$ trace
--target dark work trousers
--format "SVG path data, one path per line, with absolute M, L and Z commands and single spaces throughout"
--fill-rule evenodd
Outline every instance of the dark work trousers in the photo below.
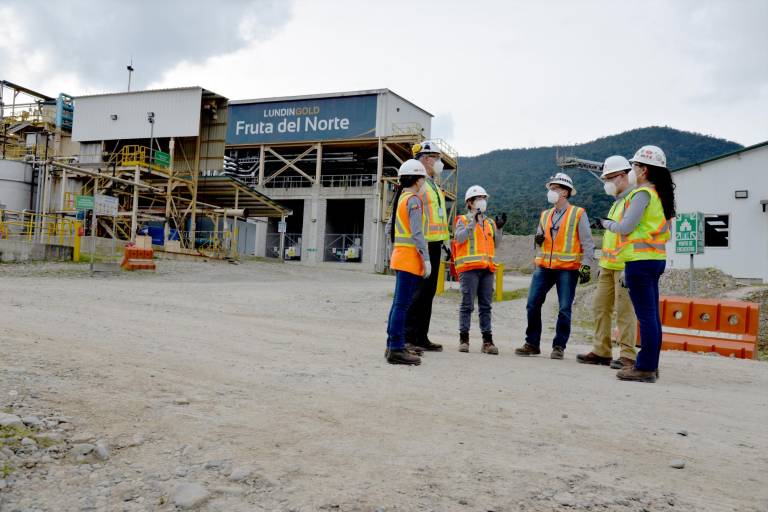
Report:
M 666 260 L 638 260 L 627 262 L 625 266 L 625 279 L 639 325 L 641 346 L 635 365 L 638 370 L 647 371 L 654 371 L 658 369 L 662 340 L 662 326 L 659 314 L 659 280 L 665 269 Z
M 440 266 L 441 253 L 443 241 L 437 241 L 435 242 L 428 242 L 428 250 L 432 271 L 429 278 L 422 280 L 417 290 L 406 317 L 406 340 L 410 343 L 417 345 L 425 345 L 428 340 L 428 334 L 432 311 L 432 304 L 436 291 L 439 274 Z
M 556 331 L 552 346 L 565 348 L 570 335 L 571 327 L 571 312 L 579 276 L 578 270 L 567 270 L 538 267 L 534 272 L 528 294 L 527 311 L 528 325 L 526 331 L 526 343 L 539 348 L 542 331 L 541 310 L 547 294 L 552 287 L 556 286 L 557 290 L 559 309 L 556 325 Z

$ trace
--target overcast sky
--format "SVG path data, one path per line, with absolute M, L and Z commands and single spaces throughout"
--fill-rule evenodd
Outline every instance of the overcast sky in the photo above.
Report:
M 662 124 L 725 138 L 747 145 L 768 140 L 768 0 L 550 1 L 514 1 L 284 0 L 170 1 L 0 0 L 0 77 L 50 95 L 66 92 L 74 95 L 126 89 L 126 65 L 133 56 L 135 70 L 133 89 L 199 85 L 232 99 L 239 99 L 379 88 L 389 88 L 436 115 L 432 134 L 448 139 L 464 156 L 497 149 L 580 143 L 636 127 Z

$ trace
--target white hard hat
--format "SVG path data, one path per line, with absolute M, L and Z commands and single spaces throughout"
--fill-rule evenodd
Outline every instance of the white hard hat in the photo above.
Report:
M 549 185 L 554 184 L 563 185 L 571 190 L 570 196 L 576 196 L 576 190 L 571 179 L 567 174 L 563 173 L 556 173 L 554 176 L 550 177 L 547 183 L 545 188 L 549 189 Z
M 634 156 L 629 162 L 638 163 L 667 168 L 667 162 L 665 154 L 659 147 L 651 145 L 646 145 L 637 150 Z
M 441 154 L 441 151 L 435 142 L 428 140 L 426 140 L 416 144 L 412 147 L 412 153 L 414 157 L 416 157 L 421 154 L 430 154 L 428 153 L 437 154 Z
M 604 163 L 601 178 L 605 178 L 606 176 L 617 172 L 624 171 L 628 171 L 631 169 L 631 165 L 629 161 L 624 157 L 619 155 L 615 155 L 607 158 Z
M 413 159 L 409 159 L 402 164 L 398 170 L 398 177 L 410 175 L 416 176 L 420 176 L 427 177 L 427 172 L 423 164 L 417 160 Z
M 482 187 L 478 185 L 473 185 L 466 190 L 465 197 L 465 202 L 475 197 L 480 196 L 484 196 L 488 197 L 486 190 Z

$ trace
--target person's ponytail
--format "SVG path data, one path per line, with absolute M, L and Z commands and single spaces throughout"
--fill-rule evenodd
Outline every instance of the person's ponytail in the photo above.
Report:
M 665 217 L 668 220 L 674 218 L 676 214 L 674 189 L 675 190 L 676 186 L 672 179 L 671 174 L 667 168 L 649 165 L 645 165 L 648 170 L 647 177 L 648 181 L 653 184 L 658 194 L 661 201 Z

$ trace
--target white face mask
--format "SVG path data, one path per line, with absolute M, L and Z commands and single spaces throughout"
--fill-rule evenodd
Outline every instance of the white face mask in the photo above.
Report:
M 637 176 L 636 172 L 634 168 L 633 168 L 628 172 L 628 177 L 629 185 L 633 187 L 637 185 Z
M 547 193 L 547 199 L 549 203 L 554 204 L 559 200 L 561 196 L 560 195 L 557 191 L 553 190 L 549 190 Z
M 437 159 L 433 164 L 433 171 L 436 177 L 439 177 L 443 171 L 444 165 L 441 159 Z
M 487 206 L 487 200 L 485 199 L 478 199 L 474 202 L 474 206 L 476 210 L 482 213 L 486 212 Z
M 607 195 L 615 197 L 618 193 L 617 186 L 611 181 L 607 181 L 609 182 L 604 183 L 604 190 Z

